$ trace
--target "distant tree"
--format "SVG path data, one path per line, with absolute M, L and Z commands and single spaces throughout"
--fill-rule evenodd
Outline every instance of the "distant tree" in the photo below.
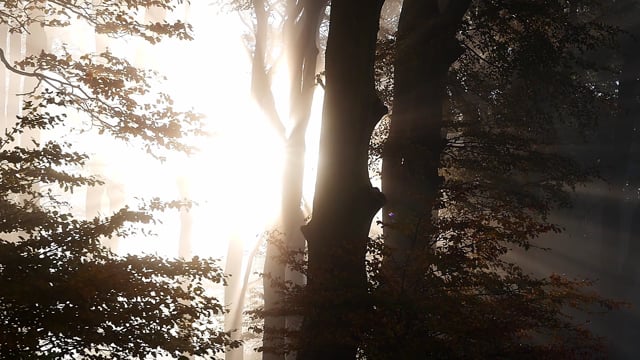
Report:
M 328 1 L 304 0 L 230 0 L 231 5 L 238 10 L 249 10 L 252 28 L 247 37 L 252 59 L 251 91 L 255 100 L 282 141 L 285 152 L 282 191 L 280 228 L 285 246 L 281 248 L 273 241 L 267 243 L 264 270 L 264 305 L 261 312 L 264 320 L 262 349 L 264 359 L 284 359 L 287 345 L 287 335 L 300 328 L 300 316 L 284 309 L 280 289 L 282 281 L 301 286 L 305 283 L 301 273 L 287 268 L 280 260 L 283 255 L 282 251 L 300 254 L 306 247 L 300 228 L 305 222 L 303 191 L 307 130 L 311 114 L 313 98 L 319 73 L 318 67 L 321 43 L 320 30 Z M 290 81 L 287 85 L 289 107 L 284 114 L 279 112 L 277 106 L 279 99 L 272 88 L 273 76 L 281 68 Z
M 224 282 L 224 276 L 215 263 L 209 259 L 170 260 L 155 256 L 118 256 L 100 243 L 103 239 L 113 236 L 145 236 L 137 231 L 136 224 L 152 223 L 155 212 L 187 205 L 181 201 L 163 202 L 157 199 L 148 200 L 139 210 L 122 209 L 110 216 L 85 220 L 77 217 L 61 196 L 80 187 L 99 184 L 100 180 L 83 172 L 88 156 L 74 151 L 71 144 L 55 140 L 42 141 L 22 135 L 69 127 L 66 113 L 79 112 L 102 134 L 138 144 L 158 158 L 165 150 L 192 151 L 182 140 L 185 134 L 199 134 L 199 116 L 191 112 L 180 112 L 173 109 L 171 99 L 167 94 L 150 92 L 157 74 L 136 68 L 108 51 L 78 55 L 64 46 L 52 52 L 31 50 L 22 60 L 9 59 L 0 47 L 0 61 L 9 72 L 32 81 L 22 98 L 22 115 L 5 128 L 0 140 L 0 289 L 0 353 L 2 358 L 81 358 L 90 359 L 163 357 L 185 358 L 191 354 L 212 358 L 227 347 L 236 347 L 240 343 L 230 339 L 230 334 L 221 330 L 215 317 L 225 311 L 222 305 L 204 289 L 210 284 Z M 30 29 L 70 26 L 77 19 L 94 27 L 96 31 L 113 37 L 138 36 L 154 44 L 167 36 L 189 39 L 189 26 L 180 22 L 140 23 L 136 14 L 137 9 L 153 6 L 171 10 L 180 2 L 160 1 L 85 1 L 11 1 L 0 6 L 0 23 L 8 32 L 28 36 Z

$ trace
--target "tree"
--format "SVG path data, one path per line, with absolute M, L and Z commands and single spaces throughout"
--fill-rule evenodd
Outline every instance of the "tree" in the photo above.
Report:
M 113 236 L 140 236 L 134 225 L 153 222 L 153 213 L 189 205 L 181 201 L 148 200 L 139 210 L 121 209 L 109 217 L 84 220 L 75 217 L 70 208 L 61 198 L 64 192 L 98 184 L 100 180 L 82 173 L 88 156 L 74 151 L 71 144 L 54 140 L 45 142 L 24 138 L 23 134 L 69 127 L 66 112 L 81 112 L 98 131 L 125 141 L 135 141 L 158 158 L 167 150 L 192 151 L 182 140 L 185 134 L 199 134 L 199 116 L 191 112 L 180 112 L 173 109 L 171 99 L 167 94 L 151 92 L 156 74 L 136 68 L 108 51 L 77 55 L 65 46 L 53 52 L 32 51 L 23 59 L 10 61 L 0 48 L 0 60 L 10 73 L 33 80 L 33 88 L 25 89 L 22 114 L 0 139 L 0 171 L 3 180 L 0 189 L 0 273 L 1 277 L 0 304 L 0 352 L 4 358 L 48 357 L 53 358 L 77 357 L 91 359 L 199 355 L 208 357 L 239 344 L 218 327 L 214 317 L 226 311 L 222 305 L 204 289 L 212 283 L 224 282 L 224 276 L 213 260 L 208 259 L 170 260 L 154 256 L 117 256 L 100 243 L 104 239 Z M 16 1 L 3 4 L 0 10 L 0 23 L 11 33 L 27 36 L 29 29 L 71 26 L 76 18 L 94 27 L 96 31 L 113 37 L 139 36 L 153 44 L 167 36 L 189 39 L 189 26 L 180 22 L 142 23 L 137 20 L 136 9 L 154 6 L 172 10 L 177 4 L 167 1 L 130 1 L 124 6 L 118 1 L 86 2 L 49 1 L 45 2 Z
M 401 234 L 392 236 L 393 249 L 381 249 L 367 238 L 371 219 L 384 198 L 371 187 L 366 169 L 367 155 L 362 151 L 383 111 L 373 89 L 373 47 L 379 12 L 377 4 L 333 2 L 326 58 L 327 81 L 321 140 L 321 155 L 312 220 L 303 230 L 308 243 L 308 284 L 303 298 L 304 316 L 299 355 L 302 359 L 327 358 L 354 359 L 358 350 L 368 358 L 388 358 L 389 354 L 409 358 L 471 358 L 512 357 L 582 358 L 601 348 L 599 343 L 567 310 L 589 311 L 591 306 L 616 307 L 617 303 L 602 299 L 584 289 L 590 283 L 554 275 L 542 279 L 526 273 L 508 259 L 510 247 L 533 247 L 536 236 L 560 229 L 546 219 L 550 210 L 568 202 L 567 188 L 587 179 L 589 174 L 553 148 L 560 124 L 588 125 L 613 96 L 605 84 L 588 81 L 594 70 L 583 57 L 592 47 L 611 46 L 615 31 L 592 21 L 572 22 L 564 3 L 554 1 L 532 4 L 505 2 L 477 3 L 454 1 L 435 3 L 404 1 L 396 42 L 395 90 L 388 153 L 393 171 L 382 176 L 392 180 L 389 204 L 395 208 L 382 225 Z M 561 93 L 579 93 L 579 100 L 567 99 Z M 366 262 L 366 247 L 373 249 L 372 260 Z M 362 21 L 356 26 L 349 26 L 356 15 Z M 369 266 L 369 284 L 365 266 Z
M 282 218 L 282 228 L 286 250 L 295 252 L 305 249 L 304 239 L 299 229 L 304 223 L 304 214 L 301 208 L 303 198 L 302 192 L 304 173 L 305 139 L 311 111 L 314 90 L 316 84 L 319 32 L 327 1 L 289 1 L 286 5 L 286 16 L 283 27 L 286 43 L 286 55 L 290 82 L 289 89 L 290 94 L 289 99 L 290 107 L 288 116 L 291 130 L 285 137 L 285 161 L 283 179 Z M 280 256 L 277 245 L 268 243 L 264 273 L 266 274 L 264 285 L 265 299 L 265 318 L 263 344 L 266 359 L 284 358 L 282 354 L 276 355 L 285 346 L 284 329 L 295 330 L 300 326 L 300 318 L 292 314 L 284 317 L 271 317 L 268 312 L 282 312 L 282 301 L 278 285 L 274 287 L 273 280 L 289 281 L 302 286 L 305 280 L 299 272 L 286 272 L 286 265 L 279 260 Z M 256 74 L 266 74 L 264 66 L 254 62 L 253 78 L 252 85 L 257 98 L 264 97 L 264 84 L 260 85 L 260 79 L 256 78 Z M 261 5 L 257 2 L 254 6 L 259 25 L 266 20 L 265 15 L 258 10 Z M 256 37 L 256 52 L 254 60 L 260 57 L 259 50 L 265 47 L 265 41 Z
M 403 260 L 412 249 L 423 247 L 425 238 L 411 236 L 411 233 L 433 232 L 430 216 L 435 206 L 442 180 L 439 174 L 440 161 L 443 145 L 441 136 L 443 125 L 443 101 L 448 70 L 452 63 L 456 61 L 463 51 L 456 37 L 470 1 L 448 1 L 443 8 L 436 2 L 406 1 L 402 6 L 396 39 L 393 110 L 388 139 L 385 145 L 382 174 L 383 191 L 389 201 L 383 213 L 385 228 L 385 242 L 393 249 L 398 265 L 402 266 Z M 433 53 L 434 47 L 442 50 Z
M 318 70 L 318 59 L 320 42 L 320 26 L 325 17 L 326 1 L 275 1 L 253 0 L 249 1 L 232 1 L 232 6 L 238 10 L 247 8 L 252 9 L 252 38 L 249 42 L 252 58 L 252 73 L 251 90 L 255 100 L 282 140 L 285 151 L 282 192 L 280 230 L 284 247 L 280 247 L 276 240 L 267 243 L 263 276 L 264 305 L 259 312 L 264 319 L 262 351 L 265 359 L 283 359 L 287 350 L 287 336 L 300 328 L 300 316 L 283 308 L 281 285 L 287 282 L 301 287 L 304 283 L 303 273 L 289 269 L 281 259 L 287 252 L 301 254 L 306 247 L 300 228 L 305 223 L 305 215 L 302 209 L 307 127 L 309 123 Z M 287 114 L 280 114 L 276 106 L 278 101 L 272 88 L 273 75 L 283 64 L 288 78 L 289 106 Z
M 365 265 L 365 257 L 371 220 L 385 200 L 380 192 L 372 187 L 369 178 L 367 164 L 369 140 L 374 127 L 386 110 L 375 93 L 374 80 L 374 59 L 379 17 L 383 1 L 333 1 L 331 5 L 330 27 L 325 60 L 326 86 L 320 142 L 320 153 L 312 219 L 303 229 L 308 249 L 308 276 L 299 359 L 355 359 L 362 330 L 357 318 L 371 310 L 367 295 L 367 279 Z
M 565 310 L 545 301 L 545 297 L 567 304 L 584 306 L 599 301 L 593 294 L 581 293 L 582 284 L 553 275 L 545 279 L 526 274 L 508 257 L 510 249 L 535 247 L 535 239 L 546 232 L 560 230 L 546 218 L 552 208 L 568 204 L 569 196 L 565 190 L 590 177 L 573 159 L 558 151 L 562 132 L 572 125 L 589 127 L 613 97 L 606 84 L 589 82 L 596 68 L 584 60 L 587 49 L 610 47 L 614 30 L 590 21 L 573 22 L 561 3 L 552 2 L 526 6 L 514 3 L 471 4 L 472 11 L 457 11 L 454 17 L 448 16 L 448 6 L 456 7 L 456 2 L 448 2 L 444 8 L 433 7 L 422 12 L 434 14 L 434 20 L 416 32 L 426 40 L 419 49 L 450 48 L 453 56 L 433 59 L 434 53 L 405 49 L 406 41 L 415 40 L 415 32 L 403 33 L 402 15 L 396 40 L 395 90 L 389 140 L 384 149 L 392 163 L 383 162 L 383 190 L 389 199 L 389 209 L 385 210 L 385 242 L 391 247 L 388 266 L 378 268 L 374 288 L 390 318 L 380 324 L 397 324 L 390 333 L 381 326 L 370 350 L 375 354 L 404 351 L 406 357 L 523 357 L 523 353 L 547 357 L 584 357 L 584 352 L 598 344 L 573 322 L 562 322 Z M 466 330 L 461 335 L 437 319 L 455 323 L 459 314 L 464 314 Z M 498 307 L 520 309 L 509 315 L 514 323 L 500 317 Z M 560 328 L 571 329 L 563 334 L 558 344 L 548 334 Z M 473 329 L 475 315 L 479 316 L 478 324 L 491 324 L 492 329 Z M 526 336 L 547 341 L 544 345 L 526 340 Z M 565 99 L 560 93 L 580 94 L 578 98 Z M 461 29 L 457 34 L 449 30 L 452 25 Z M 533 301 L 529 292 L 542 294 Z M 467 306 L 473 309 L 473 316 L 465 312 Z M 519 19 L 526 19 L 526 26 L 519 24 Z M 510 339 L 511 334 L 527 335 Z M 409 72 L 413 63 L 419 67 Z M 411 61 L 402 66 L 401 59 Z M 445 50 L 434 56 L 447 55 Z

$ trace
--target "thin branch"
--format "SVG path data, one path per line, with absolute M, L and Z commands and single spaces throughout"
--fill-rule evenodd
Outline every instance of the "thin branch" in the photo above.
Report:
M 497 69 L 499 69 L 501 68 L 497 65 L 491 62 L 485 58 L 474 49 L 466 43 L 465 42 L 461 42 L 461 43 L 465 48 L 469 50 L 478 58 L 487 64 Z
M 47 77 L 43 74 L 35 72 L 26 72 L 16 68 L 11 65 L 5 56 L 4 50 L 0 47 L 0 61 L 4 64 L 7 69 L 19 75 L 31 77 L 35 77 L 38 79 L 42 80 Z
M 286 130 L 284 125 L 278 114 L 273 93 L 270 86 L 270 80 L 266 70 L 265 61 L 266 41 L 268 22 L 267 15 L 264 8 L 264 0 L 253 0 L 252 2 L 256 16 L 255 46 L 254 49 L 252 69 L 252 81 L 251 86 L 253 96 L 267 116 L 277 134 L 284 140 L 286 137 Z

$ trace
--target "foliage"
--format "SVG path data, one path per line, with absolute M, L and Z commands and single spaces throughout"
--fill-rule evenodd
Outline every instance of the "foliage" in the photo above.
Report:
M 182 0 L 104 0 L 99 2 L 88 0 L 75 1 L 63 0 L 39 1 L 10 0 L 4 1 L 0 13 L 0 23 L 5 24 L 9 27 L 10 32 L 21 33 L 28 33 L 30 26 L 35 25 L 50 27 L 65 27 L 71 25 L 73 21 L 77 19 L 85 22 L 94 28 L 97 33 L 115 37 L 130 36 L 140 37 L 151 43 L 156 43 L 166 37 L 174 37 L 179 39 L 188 40 L 192 39 L 190 25 L 178 20 L 171 22 L 164 20 L 162 22 L 148 23 L 141 22 L 138 17 L 138 10 L 143 9 L 155 8 L 170 11 L 175 10 L 178 5 L 186 2 Z
M 594 50 L 611 52 L 615 45 L 616 30 L 591 20 L 599 10 L 586 2 L 572 10 L 563 2 L 549 0 L 538 2 L 472 2 L 457 38 L 466 50 L 449 71 L 445 104 L 446 110 L 440 172 L 443 179 L 433 232 L 419 232 L 420 226 L 403 229 L 411 237 L 428 239 L 426 249 L 415 249 L 399 280 L 389 276 L 384 259 L 389 250 L 374 242 L 370 261 L 371 289 L 376 307 L 372 331 L 363 351 L 368 359 L 383 358 L 389 353 L 402 353 L 409 357 L 419 354 L 432 358 L 584 358 L 600 355 L 603 350 L 601 341 L 591 334 L 584 318 L 595 311 L 610 310 L 621 305 L 589 291 L 590 281 L 569 279 L 556 274 L 529 274 L 510 256 L 512 249 L 536 247 L 536 239 L 545 233 L 562 231 L 560 227 L 548 221 L 549 212 L 557 206 L 570 206 L 570 190 L 595 175 L 591 170 L 583 168 L 562 148 L 569 141 L 579 142 L 605 112 L 613 110 L 615 92 L 611 85 L 616 70 L 591 61 L 589 56 Z M 603 72 L 608 74 L 609 83 L 601 80 Z M 382 43 L 384 52 L 392 39 Z M 579 17 L 571 12 L 579 8 Z
M 212 355 L 223 350 L 225 346 L 238 346 L 237 342 L 229 341 L 229 334 L 219 330 L 214 317 L 225 310 L 204 288 L 224 281 L 222 272 L 212 260 L 194 258 L 190 260 L 168 260 L 154 255 L 118 257 L 100 243 L 102 239 L 112 236 L 133 236 L 136 230 L 127 223 L 147 223 L 153 220 L 152 212 L 184 204 L 153 201 L 140 211 L 123 209 L 109 217 L 81 220 L 74 217 L 51 187 L 58 186 L 71 191 L 79 186 L 95 184 L 97 180 L 66 169 L 80 168 L 87 159 L 85 155 L 70 151 L 70 145 L 49 142 L 36 148 L 9 147 L 10 139 L 0 141 L 0 170 L 3 180 L 0 190 L 0 211 L 2 215 L 0 249 L 0 318 L 2 322 L 0 333 L 0 352 L 6 358 L 81 356 L 88 359 L 118 358 L 169 355 L 178 357 L 184 354 Z M 27 116 L 10 131 L 10 138 L 25 130 L 55 126 L 62 117 L 39 117 L 38 125 L 28 125 Z
M 0 49 L 0 59 L 8 71 L 36 80 L 34 88 L 28 89 L 23 102 L 23 113 L 0 139 L 0 324 L 0 358 L 77 358 L 94 359 L 202 356 L 212 358 L 227 347 L 238 347 L 239 343 L 230 339 L 230 334 L 221 330 L 216 316 L 226 310 L 205 288 L 217 283 L 224 283 L 223 273 L 212 259 L 172 260 L 155 256 L 117 256 L 100 243 L 106 238 L 139 236 L 137 225 L 152 223 L 157 212 L 189 205 L 181 202 L 163 202 L 155 198 L 136 210 L 123 208 L 110 216 L 85 220 L 77 217 L 63 199 L 65 193 L 102 183 L 96 178 L 82 172 L 88 155 L 74 151 L 71 144 L 55 140 L 40 142 L 32 134 L 69 126 L 66 113 L 83 112 L 98 131 L 126 141 L 137 139 L 151 153 L 159 149 L 191 151 L 182 140 L 185 134 L 199 134 L 199 116 L 191 112 L 179 112 L 173 109 L 171 97 L 164 93 L 150 95 L 157 74 L 137 68 L 107 51 L 99 54 L 74 54 L 64 46 L 53 54 L 43 51 L 11 64 Z M 189 26 L 180 22 L 148 24 L 138 22 L 137 8 L 153 6 L 171 10 L 175 5 L 168 1 L 87 2 L 49 1 L 7 1 L 0 7 L 0 23 L 9 26 L 11 32 L 27 33 L 31 25 L 67 27 L 76 17 L 94 26 L 97 32 L 116 37 L 135 35 L 154 43 L 167 36 L 188 39 Z
M 100 133 L 106 132 L 120 139 L 139 139 L 149 153 L 155 153 L 154 149 L 158 147 L 171 150 L 188 151 L 192 150 L 181 141 L 186 135 L 202 135 L 200 123 L 201 116 L 191 111 L 184 112 L 175 110 L 170 96 L 164 92 L 156 93 L 151 90 L 159 75 L 152 71 L 137 68 L 126 60 L 115 56 L 110 52 L 78 54 L 64 46 L 51 52 L 43 51 L 27 56 L 14 64 L 10 63 L 1 49 L 0 58 L 6 68 L 16 74 L 36 80 L 35 87 L 24 90 L 30 99 L 29 110 L 36 110 L 54 105 L 70 111 L 78 111 L 88 115 L 90 125 L 95 126 Z M 73 16 L 91 25 L 96 26 L 96 31 L 115 38 L 130 35 L 140 36 L 151 43 L 155 43 L 164 37 L 173 36 L 183 39 L 190 39 L 190 27 L 179 22 L 151 24 L 137 21 L 139 8 L 152 6 L 170 10 L 177 6 L 173 1 L 127 1 L 124 7 L 120 2 L 104 1 L 96 5 L 88 5 L 83 2 L 54 1 L 38 2 L 17 1 L 6 3 L 0 11 L 0 23 L 8 25 L 11 31 L 29 35 L 29 26 L 54 27 L 70 26 Z M 56 17 L 66 17 L 66 21 L 56 21 Z M 105 22 L 112 25 L 98 27 Z M 47 15 L 50 11 L 57 15 Z

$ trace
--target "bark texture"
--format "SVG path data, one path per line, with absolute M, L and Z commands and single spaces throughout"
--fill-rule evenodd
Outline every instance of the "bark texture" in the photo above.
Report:
M 382 194 L 371 186 L 368 173 L 368 144 L 374 127 L 386 110 L 375 94 L 373 69 L 375 49 L 382 0 L 333 0 L 331 7 L 330 27 L 326 55 L 326 87 L 320 141 L 320 154 L 312 220 L 302 229 L 308 244 L 308 282 L 299 359 L 355 359 L 362 328 L 359 320 L 369 311 L 365 265 L 366 244 L 372 219 L 384 202 Z
M 404 0 L 398 26 L 396 56 L 394 64 L 394 98 L 389 137 L 385 146 L 382 171 L 382 187 L 388 201 L 383 213 L 385 243 L 393 249 L 393 268 L 399 269 L 404 266 L 410 253 L 415 249 L 424 248 L 433 234 L 433 216 L 442 180 L 439 175 L 440 159 L 444 144 L 443 133 L 443 104 L 448 68 L 463 53 L 456 36 L 461 20 L 469 5 L 470 0 L 452 0 L 444 2 L 417 0 Z

